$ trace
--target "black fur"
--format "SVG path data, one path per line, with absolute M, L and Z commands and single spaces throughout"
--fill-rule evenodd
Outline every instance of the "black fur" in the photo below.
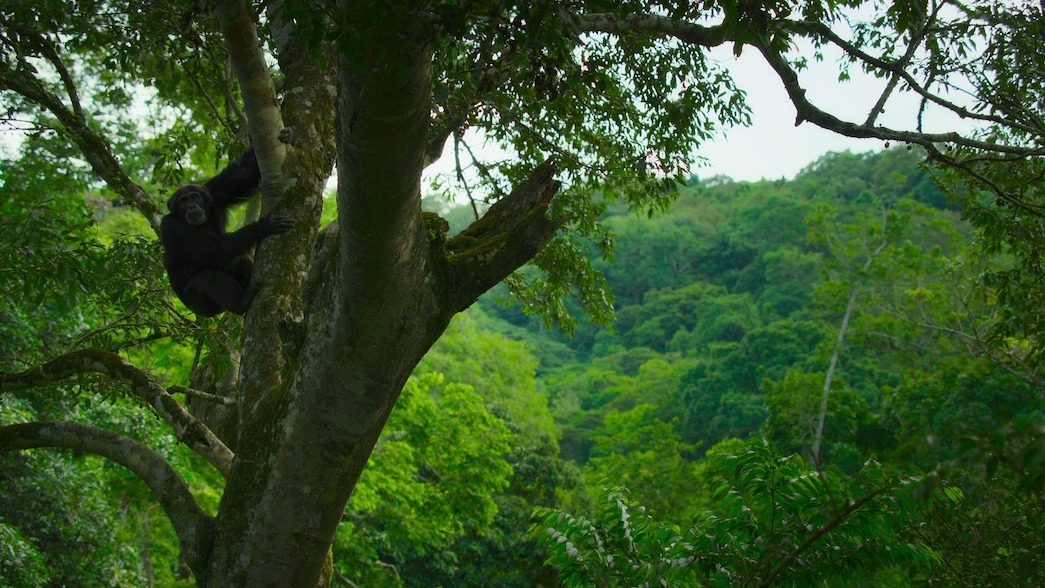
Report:
M 179 188 L 167 202 L 169 212 L 161 221 L 161 239 L 164 250 L 164 262 L 172 288 L 185 305 L 201 317 L 211 317 L 225 310 L 242 315 L 248 308 L 257 289 L 250 284 L 253 266 L 250 254 L 255 243 L 270 235 L 286 232 L 294 224 L 288 218 L 265 217 L 232 233 L 226 233 L 229 208 L 250 198 L 258 188 L 261 177 L 254 149 L 250 148 L 217 175 L 200 186 L 192 184 Z

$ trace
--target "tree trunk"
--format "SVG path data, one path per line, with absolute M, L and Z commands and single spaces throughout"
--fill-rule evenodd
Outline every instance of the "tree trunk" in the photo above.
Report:
M 211 555 L 198 579 L 200 586 L 317 586 L 342 513 L 401 390 L 414 368 L 455 314 L 534 255 L 551 237 L 561 223 L 547 218 L 547 205 L 558 186 L 551 163 L 539 167 L 531 177 L 461 236 L 446 242 L 445 223 L 436 217 L 427 222 L 420 209 L 420 180 L 428 138 L 431 86 L 431 54 L 420 26 L 403 7 L 388 6 L 383 20 L 368 14 L 369 25 L 352 27 L 358 34 L 344 36 L 338 49 L 337 144 L 339 220 L 318 236 L 306 280 L 295 279 L 297 251 L 270 247 L 259 253 L 259 268 L 271 267 L 275 282 L 261 309 L 248 312 L 241 377 L 239 443 L 215 524 Z M 312 145 L 303 145 L 301 157 L 318 155 Z M 299 194 L 285 193 L 292 211 Z M 365 60 L 359 57 L 358 47 L 370 47 Z
M 820 450 L 822 442 L 831 385 L 840 354 L 844 345 L 850 319 L 854 310 L 859 288 L 853 287 L 844 315 L 822 390 L 819 412 L 811 450 L 814 462 L 820 466 Z

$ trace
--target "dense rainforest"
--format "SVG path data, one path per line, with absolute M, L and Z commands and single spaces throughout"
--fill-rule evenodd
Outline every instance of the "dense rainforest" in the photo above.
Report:
M 992 341 L 999 312 L 984 272 L 1012 266 L 1005 253 L 984 254 L 979 235 L 922 165 L 922 153 L 896 147 L 879 153 L 829 153 L 790 180 L 739 182 L 723 177 L 690 177 L 671 209 L 646 217 L 619 203 L 607 206 L 602 219 L 617 237 L 613 260 L 601 262 L 617 317 L 608 329 L 581 320 L 570 333 L 522 312 L 499 286 L 454 320 L 409 380 L 338 529 L 333 551 L 333 586 L 477 586 L 636 585 L 659 578 L 672 585 L 777 585 L 922 586 L 1035 585 L 1045 579 L 1042 489 L 1042 382 L 1017 341 Z M 141 482 L 124 469 L 80 452 L 0 453 L 2 586 L 192 586 L 170 525 Z M 0 275 L 7 293 L 18 287 L 24 302 L 3 308 L 2 358 L 23 356 L 33 349 L 75 348 L 83 333 L 84 292 L 54 288 L 71 274 L 118 291 L 130 277 L 105 275 L 105 256 L 121 256 L 120 243 L 135 236 L 135 216 L 68 187 L 46 206 L 61 207 L 63 225 L 46 224 L 5 188 L 2 255 L 8 260 L 61 235 L 77 235 L 77 248 L 55 252 L 52 278 L 24 283 L 5 269 Z M 3 397 L 3 421 L 44 420 L 65 413 L 149 440 L 184 471 L 195 491 L 215 505 L 223 482 L 154 418 L 142 416 L 134 399 L 86 378 L 62 386 L 63 394 Z M 194 362 L 191 348 L 163 341 L 132 352 L 169 382 L 183 381 Z M 140 259 L 137 277 L 163 287 L 156 259 Z M 471 221 L 471 206 L 444 211 L 453 234 Z M 5 187 L 30 169 L 7 165 Z M 96 266 L 71 264 L 73 254 Z

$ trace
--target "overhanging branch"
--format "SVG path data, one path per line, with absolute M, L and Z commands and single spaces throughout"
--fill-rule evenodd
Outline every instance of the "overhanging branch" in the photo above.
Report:
M 928 101 L 953 112 L 962 118 L 987 122 L 1009 127 L 1033 134 L 1041 134 L 1043 129 L 1026 125 L 1010 118 L 1005 118 L 986 113 L 974 112 L 931 92 L 916 80 L 910 72 L 906 71 L 905 66 L 910 57 L 906 55 L 897 61 L 889 61 L 869 54 L 844 39 L 826 25 L 818 22 L 796 21 L 787 23 L 786 26 L 803 33 L 819 36 L 837 46 L 853 58 L 902 80 L 914 92 Z M 912 50 L 917 41 L 912 41 Z
M 198 574 L 205 559 L 212 519 L 203 512 L 185 483 L 161 455 L 140 443 L 112 432 L 89 425 L 69 422 L 41 422 L 18 424 L 0 427 L 0 451 L 8 451 L 47 447 L 72 449 L 102 456 L 122 465 L 139 477 L 152 491 L 173 525 L 180 542 L 182 551 L 190 567 Z
M 149 373 L 131 364 L 115 353 L 94 349 L 85 349 L 68 353 L 42 365 L 22 372 L 12 373 L 0 372 L 0 392 L 23 390 L 55 383 L 76 375 L 86 373 L 96 373 L 106 375 L 128 386 L 130 392 L 150 406 L 171 426 L 178 440 L 203 457 L 223 474 L 227 476 L 234 454 L 200 421 L 187 412 Z
M 896 130 L 887 127 L 858 124 L 842 120 L 812 104 L 806 96 L 806 91 L 801 85 L 796 72 L 782 55 L 769 46 L 769 42 L 762 42 L 755 45 L 781 80 L 788 95 L 797 111 L 796 125 L 806 121 L 825 129 L 848 137 L 881 139 L 921 145 L 929 149 L 935 144 L 943 143 L 961 146 L 990 152 L 1034 156 L 1045 155 L 1045 148 L 1032 148 L 988 142 L 967 137 L 957 132 L 943 133 L 926 133 Z

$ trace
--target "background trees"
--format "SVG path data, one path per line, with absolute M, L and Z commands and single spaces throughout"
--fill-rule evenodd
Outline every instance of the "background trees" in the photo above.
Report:
M 625 320 L 619 341 L 577 325 L 578 310 L 604 324 L 613 312 L 606 281 L 590 257 L 614 249 L 605 214 L 629 207 L 648 215 L 668 208 L 701 140 L 747 118 L 743 96 L 709 48 L 757 51 L 775 71 L 803 121 L 843 134 L 909 143 L 958 174 L 944 180 L 984 232 L 988 255 L 1011 254 L 1018 266 L 992 265 L 994 291 L 1007 310 L 976 341 L 1002 371 L 1022 370 L 1024 386 L 1035 382 L 1036 334 L 1019 326 L 1021 276 L 1036 272 L 1037 188 L 1041 152 L 1040 61 L 1034 52 L 1042 9 L 1036 4 L 891 4 L 846 28 L 840 12 L 859 3 L 616 3 L 268 2 L 255 8 L 241 2 L 65 2 L 0 2 L 0 89 L 7 118 L 24 133 L 3 181 L 4 327 L 8 333 L 0 390 L 14 394 L 0 437 L 3 450 L 57 447 L 101 455 L 128 467 L 148 487 L 171 521 L 186 566 L 199 585 L 312 585 L 331 577 L 330 550 L 366 465 L 386 454 L 400 457 L 371 496 L 399 487 L 406 505 L 450 504 L 474 491 L 473 512 L 422 537 L 400 532 L 394 546 L 364 529 L 347 535 L 357 561 L 421 562 L 425 541 L 505 553 L 520 537 L 481 542 L 495 506 L 550 498 L 543 481 L 570 481 L 569 468 L 555 462 L 556 434 L 527 384 L 515 389 L 483 380 L 485 406 L 457 380 L 439 388 L 435 375 L 411 384 L 402 416 L 391 412 L 415 368 L 457 314 L 503 280 L 523 309 L 578 333 L 579 346 L 543 339 L 541 358 L 560 354 L 558 389 L 549 390 L 553 414 L 570 416 L 576 458 L 596 458 L 613 471 L 618 450 L 657 461 L 628 437 L 678 422 L 678 437 L 657 450 L 681 461 L 693 443 L 748 433 L 774 407 L 760 403 L 767 381 L 795 383 L 824 365 L 815 352 L 832 325 L 805 305 L 815 294 L 796 276 L 830 253 L 797 243 L 810 202 L 776 187 L 745 199 L 746 185 L 728 185 L 700 205 L 723 211 L 715 224 L 694 220 L 711 239 L 639 240 L 656 264 L 623 294 Z M 220 167 L 250 136 L 263 170 L 262 207 L 295 218 L 295 230 L 259 247 L 257 277 L 267 285 L 245 320 L 197 321 L 169 301 L 151 236 L 169 188 Z M 844 121 L 810 99 L 799 75 L 810 53 L 830 49 L 882 79 L 882 94 L 859 119 Z M 475 219 L 456 234 L 436 212 L 422 212 L 422 171 L 453 144 L 456 159 L 472 160 L 471 131 L 478 131 L 508 152 L 507 160 L 476 159 L 456 178 Z M 916 118 L 903 126 L 882 123 L 882 109 L 901 91 L 981 125 L 966 133 L 927 133 Z M 845 383 L 873 407 L 884 391 L 921 380 L 874 367 L 871 354 L 846 358 Z M 171 433 L 113 415 L 80 412 L 85 401 L 116 395 L 152 409 Z M 841 155 L 834 199 L 853 205 L 862 198 Z M 322 223 L 323 190 L 336 161 L 336 219 Z M 15 520 L 2 529 L 22 546 L 46 531 Z M 355 526 L 381 509 L 359 486 Z M 432 431 L 456 437 L 458 453 L 427 447 Z M 873 196 L 908 185 L 881 181 L 866 188 Z M 596 359 L 594 371 L 570 366 L 569 355 Z M 38 558 L 30 554 L 19 569 L 39 579 Z M 535 451 L 505 453 L 513 435 Z M 464 476 L 477 463 L 488 464 L 481 481 Z M 295 131 L 289 148 L 276 139 L 285 126 Z M 192 453 L 205 461 L 204 473 L 185 465 Z M 382 515 L 383 532 L 409 528 Z M 6 456 L 19 468 L 34 465 L 21 453 Z M 968 91 L 969 101 L 951 102 L 955 86 Z M 376 452 L 386 421 L 396 425 Z

